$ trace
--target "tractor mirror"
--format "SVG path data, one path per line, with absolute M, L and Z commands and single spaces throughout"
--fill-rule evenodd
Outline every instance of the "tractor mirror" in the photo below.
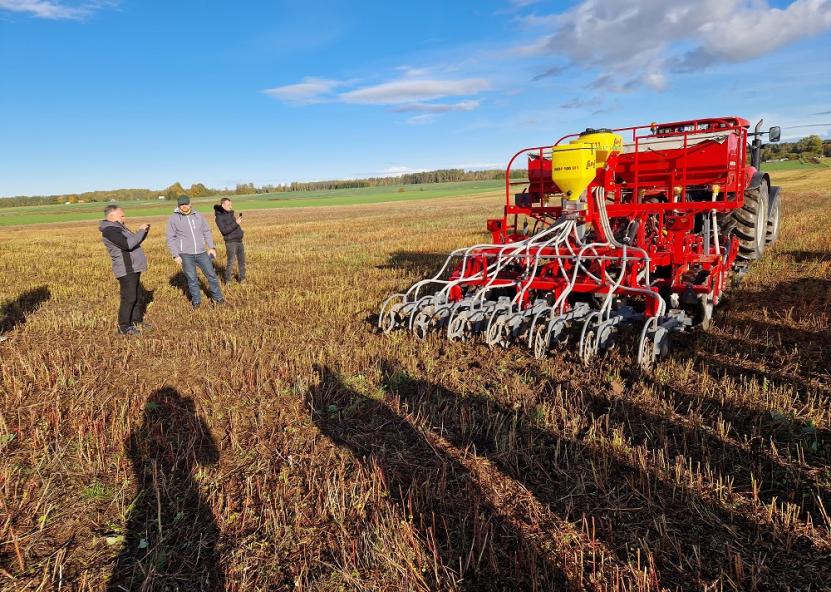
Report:
M 778 126 L 774 126 L 769 129 L 769 135 L 768 142 L 779 142 L 781 135 L 781 128 Z

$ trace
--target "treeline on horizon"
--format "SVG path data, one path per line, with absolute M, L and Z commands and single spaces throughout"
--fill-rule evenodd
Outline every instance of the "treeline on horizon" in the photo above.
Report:
M 823 157 L 831 157 L 831 140 L 823 140 L 819 135 L 810 135 L 795 142 L 784 142 L 769 144 L 765 145 L 762 149 L 762 160 L 764 161 L 788 159 L 789 160 L 804 160 L 808 162 L 816 162 Z
M 161 190 L 141 189 L 121 189 L 70 194 L 39 196 L 17 196 L 0 199 L 0 207 L 74 203 L 141 201 L 157 199 L 174 200 L 183 195 L 195 198 L 217 195 L 244 195 L 369 188 L 385 186 L 412 185 L 468 181 L 501 180 L 505 178 L 505 170 L 485 170 L 439 169 L 440 170 L 409 173 L 392 177 L 373 177 L 358 179 L 328 180 L 257 186 L 252 183 L 237 184 L 233 189 L 220 189 L 210 188 L 201 183 L 193 184 L 187 189 L 177 182 Z M 511 178 L 526 178 L 527 169 L 516 169 L 511 172 Z
M 208 188 L 204 184 L 196 183 L 187 188 L 177 182 L 162 190 L 140 189 L 123 189 L 43 196 L 17 196 L 0 199 L 0 207 L 73 203 L 140 201 L 162 198 L 173 201 L 183 194 L 195 198 L 217 195 L 243 195 L 368 188 L 381 186 L 412 185 L 468 181 L 501 180 L 505 177 L 504 169 L 480 170 L 467 170 L 454 168 L 408 173 L 398 176 L 373 177 L 358 179 L 328 180 L 257 186 L 252 183 L 239 184 L 233 189 Z M 761 153 L 763 161 L 780 160 L 784 159 L 817 162 L 823 157 L 831 157 L 831 140 L 823 140 L 817 135 L 811 135 L 794 142 L 784 142 L 766 145 Z M 511 172 L 511 178 L 526 178 L 527 169 L 516 169 Z

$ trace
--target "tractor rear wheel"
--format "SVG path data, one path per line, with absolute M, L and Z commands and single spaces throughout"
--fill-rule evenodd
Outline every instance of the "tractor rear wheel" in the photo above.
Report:
M 776 198 L 774 202 L 771 206 L 767 216 L 766 237 L 766 246 L 770 247 L 778 240 L 780 224 L 780 200 Z
M 729 218 L 729 222 L 733 233 L 739 240 L 739 246 L 738 259 L 749 262 L 757 260 L 761 258 L 765 250 L 768 227 L 768 199 L 769 191 L 768 184 L 764 181 L 757 187 L 746 191 L 742 208 L 734 210 Z

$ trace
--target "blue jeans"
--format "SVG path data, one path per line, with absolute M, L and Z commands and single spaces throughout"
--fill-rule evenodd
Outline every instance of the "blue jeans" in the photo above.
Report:
M 201 303 L 201 292 L 196 269 L 197 266 L 201 269 L 208 282 L 209 290 L 212 299 L 216 301 L 220 301 L 224 299 L 215 270 L 210 257 L 206 251 L 195 255 L 191 254 L 180 254 L 182 261 L 182 268 L 187 280 L 188 288 L 191 298 L 191 302 L 195 305 Z

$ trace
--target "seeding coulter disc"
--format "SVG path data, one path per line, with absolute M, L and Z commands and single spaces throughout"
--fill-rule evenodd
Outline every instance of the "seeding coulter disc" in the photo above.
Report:
M 585 319 L 582 327 L 580 340 L 578 348 L 579 357 L 584 364 L 588 364 L 596 355 L 598 351 L 597 330 L 599 324 L 600 316 L 600 312 L 591 312 Z

